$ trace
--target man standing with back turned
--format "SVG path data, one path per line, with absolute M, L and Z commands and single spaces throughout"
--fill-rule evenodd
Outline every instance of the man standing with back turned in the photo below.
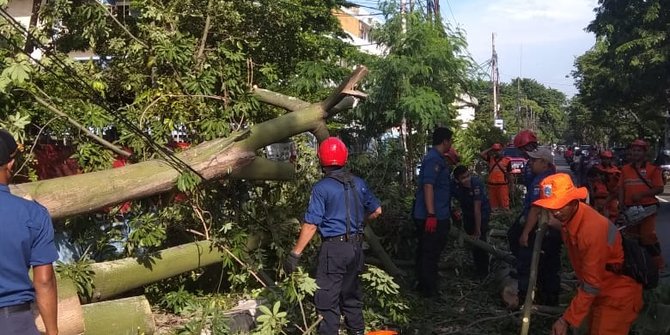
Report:
M 445 246 L 450 227 L 450 204 L 451 200 L 450 191 L 450 171 L 443 156 L 451 147 L 452 132 L 446 128 L 440 127 L 435 129 L 432 138 L 432 147 L 423 159 L 418 179 L 418 186 L 413 211 L 413 215 L 417 231 L 418 243 L 416 255 L 417 259 L 416 266 L 419 292 L 425 297 L 433 297 L 437 296 L 438 264 L 440 255 Z
M 318 153 L 321 166 L 326 176 L 314 185 L 298 241 L 290 253 L 284 265 L 284 270 L 288 273 L 295 271 L 301 254 L 314 235 L 318 231 L 322 239 L 321 247 L 319 252 L 316 282 L 319 287 L 315 294 L 315 303 L 318 314 L 324 317 L 317 332 L 322 335 L 338 335 L 340 327 L 340 313 L 344 314 L 347 331 L 351 335 L 363 335 L 365 328 L 362 310 L 363 305 L 361 288 L 358 277 L 364 266 L 364 257 L 362 247 L 364 228 L 363 224 L 365 219 L 374 219 L 381 215 L 381 207 L 379 201 L 372 193 L 362 179 L 353 175 L 344 169 L 349 151 L 339 138 L 331 137 L 320 143 Z
M 0 332 L 4 335 L 38 335 L 31 306 L 34 300 L 44 322 L 47 335 L 57 335 L 57 294 L 56 281 L 52 263 L 58 259 L 54 238 L 53 226 L 47 210 L 37 203 L 10 194 L 9 188 L 18 145 L 8 132 L 0 129 L 0 217 L 2 221 L 0 225 L 0 283 Z M 29 270 L 32 266 L 34 280 L 30 281 Z

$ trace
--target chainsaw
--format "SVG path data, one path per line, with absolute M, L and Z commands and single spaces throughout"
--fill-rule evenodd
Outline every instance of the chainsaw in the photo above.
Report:
M 629 207 L 624 211 L 621 212 L 617 219 L 616 223 L 620 231 L 627 228 L 638 224 L 648 217 L 649 217 L 657 213 L 658 208 L 656 205 L 646 206 L 642 206 L 638 205 Z

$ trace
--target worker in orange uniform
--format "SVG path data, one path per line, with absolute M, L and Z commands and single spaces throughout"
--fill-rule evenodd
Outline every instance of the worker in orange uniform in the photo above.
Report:
M 601 177 L 601 179 L 607 191 L 607 196 L 604 205 L 604 211 L 600 213 L 607 217 L 614 222 L 617 220 L 619 204 L 618 198 L 619 188 L 619 183 L 621 176 L 621 172 L 617 166 L 613 164 L 614 155 L 613 155 L 612 151 L 606 150 L 600 154 L 601 163 L 595 166 Z
M 509 209 L 509 198 L 510 180 L 511 162 L 509 158 L 502 156 L 502 145 L 499 143 L 495 143 L 489 148 L 481 152 L 480 156 L 487 161 L 489 167 L 488 172 L 487 187 L 491 209 L 494 210 L 502 209 L 507 210 Z
M 580 201 L 587 197 L 587 189 L 575 187 L 570 176 L 564 173 L 559 173 L 546 178 L 540 183 L 541 197 L 532 204 L 548 210 L 554 222 L 559 223 L 563 240 L 568 250 L 568 255 L 576 275 L 580 282 L 576 295 L 563 315 L 554 323 L 551 335 L 567 335 L 569 328 L 579 328 L 586 316 L 590 314 L 589 335 L 627 335 L 643 304 L 642 294 L 643 286 L 632 278 L 607 269 L 622 269 L 624 258 L 621 235 L 614 224 L 591 207 Z
M 646 156 L 648 149 L 648 144 L 643 140 L 638 139 L 633 141 L 629 148 L 631 157 L 630 163 L 623 166 L 621 170 L 621 178 L 619 184 L 619 198 L 620 208 L 623 212 L 626 208 L 633 206 L 660 206 L 655 196 L 663 192 L 664 187 L 661 168 L 647 161 Z M 661 252 L 660 244 L 656 235 L 656 213 L 643 219 L 641 222 L 626 229 L 626 232 L 634 236 L 639 236 L 640 244 L 648 250 L 652 257 L 659 271 L 663 269 L 664 263 Z

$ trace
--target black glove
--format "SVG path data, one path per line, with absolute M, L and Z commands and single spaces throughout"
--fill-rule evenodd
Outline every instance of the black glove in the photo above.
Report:
M 299 262 L 300 256 L 301 255 L 295 254 L 292 250 L 284 262 L 284 270 L 287 275 L 289 275 L 294 272 L 297 268 Z

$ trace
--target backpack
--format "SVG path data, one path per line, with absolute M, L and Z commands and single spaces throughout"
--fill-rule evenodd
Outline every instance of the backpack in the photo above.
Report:
M 639 283 L 643 285 L 644 289 L 653 289 L 658 286 L 659 276 L 658 270 L 655 264 L 652 260 L 652 256 L 647 249 L 640 245 L 637 239 L 628 238 L 622 234 L 622 243 L 624 256 L 624 260 L 622 270 L 622 274 L 631 277 Z

